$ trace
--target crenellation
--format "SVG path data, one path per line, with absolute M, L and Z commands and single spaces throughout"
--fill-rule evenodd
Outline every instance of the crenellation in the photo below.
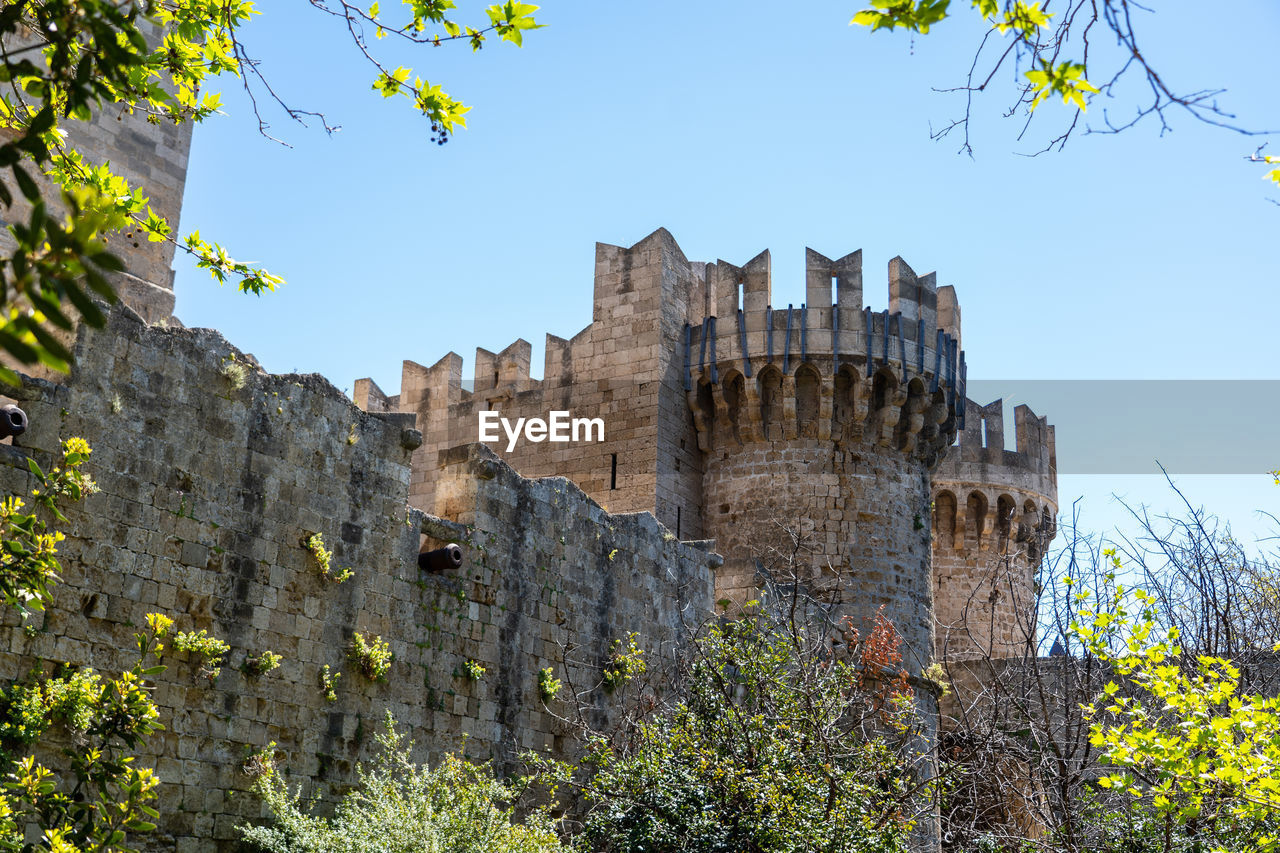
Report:
M 961 342 L 961 308 L 954 287 L 947 285 L 937 288 L 937 325 L 944 333 L 957 342 Z

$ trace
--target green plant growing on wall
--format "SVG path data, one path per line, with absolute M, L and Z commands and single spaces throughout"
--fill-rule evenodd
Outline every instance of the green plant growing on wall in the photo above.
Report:
M 556 822 L 548 805 L 528 809 L 519 823 L 516 819 L 516 807 L 526 789 L 525 783 L 497 781 L 488 766 L 474 764 L 452 753 L 435 768 L 411 762 L 412 744 L 397 732 L 389 713 L 382 731 L 377 735 L 378 751 L 372 764 L 357 766 L 357 785 L 341 800 L 331 818 L 308 814 L 297 791 L 290 791 L 282 774 L 271 761 L 263 761 L 253 786 L 270 811 L 274 822 L 266 826 L 240 826 L 243 837 L 258 849 L 283 853 L 331 853 L 336 850 L 363 853 L 392 849 L 401 853 L 570 853 L 559 841 Z
M 230 354 L 223 361 L 221 372 L 233 390 L 242 390 L 246 385 L 248 373 L 246 367 L 236 359 L 235 354 Z
M 477 682 L 481 681 L 486 673 L 485 667 L 475 660 L 469 659 L 462 664 L 462 671 L 465 678 L 471 682 Z
M 602 673 L 602 685 L 607 693 L 612 693 L 631 679 L 644 673 L 647 667 L 643 656 L 645 652 L 637 645 L 638 633 L 628 633 L 624 641 L 620 639 L 612 641 L 608 659 Z
M 91 850 L 106 853 L 125 853 L 131 834 L 150 832 L 159 813 L 153 806 L 159 779 L 150 768 L 138 766 L 135 751 L 139 744 L 161 727 L 147 680 L 165 669 L 146 661 L 163 650 L 161 638 L 173 621 L 155 613 L 147 615 L 148 629 L 135 634 L 137 658 L 131 669 L 112 679 L 89 668 L 60 667 L 52 678 L 38 673 L 0 690 L 0 777 L 8 781 L 0 792 L 0 850 L 39 849 L 62 853 Z M 61 461 L 47 474 L 32 460 L 28 463 L 36 482 L 30 496 L 32 512 L 27 514 L 24 500 L 12 495 L 0 502 L 0 592 L 6 604 L 25 614 L 43 609 L 58 578 L 56 546 L 63 536 L 48 525 L 53 521 L 66 522 L 61 508 L 97 490 L 82 469 L 92 450 L 81 438 L 64 440 Z M 53 753 L 55 745 L 64 746 L 57 770 L 44 765 L 42 756 Z M 61 727 L 56 743 L 46 743 L 46 735 Z
M 538 674 L 538 688 L 540 696 L 545 703 L 551 702 L 559 693 L 562 687 L 562 683 L 554 674 L 553 667 L 547 667 L 540 670 Z
M 947 670 L 941 662 L 933 661 L 922 672 L 923 678 L 931 681 L 938 686 L 943 697 L 949 695 L 951 686 L 947 678 Z
M 350 656 L 360 672 L 367 678 L 373 681 L 380 681 L 384 679 L 394 658 L 388 643 L 376 635 L 366 635 L 355 631 Z
M 220 664 L 230 650 L 230 646 L 220 639 L 209 634 L 205 628 L 194 632 L 178 632 L 172 639 L 172 646 L 175 651 L 185 653 L 199 661 L 200 667 L 198 674 L 208 679 L 211 683 L 216 680 L 221 670 Z M 157 621 L 156 636 L 161 638 L 166 637 L 173 623 L 168 617 L 160 616 Z
M 276 654 L 266 649 L 259 655 L 246 657 L 241 668 L 246 675 L 253 677 L 261 676 L 279 667 L 283 659 L 281 655 Z
M 333 551 L 326 548 L 323 536 L 319 533 L 314 533 L 303 540 L 303 546 L 311 555 L 317 571 L 321 577 L 336 584 L 340 584 L 351 578 L 354 573 L 352 569 L 346 567 L 340 571 L 335 571 L 332 565 Z
M 342 673 L 332 673 L 329 664 L 322 667 L 319 680 L 322 694 L 327 702 L 332 703 L 337 702 L 336 686 L 336 682 L 342 677 Z

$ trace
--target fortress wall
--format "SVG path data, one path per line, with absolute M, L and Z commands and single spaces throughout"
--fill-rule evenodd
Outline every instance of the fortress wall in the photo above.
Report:
M 456 449 L 438 470 L 442 500 L 456 521 L 407 510 L 411 449 L 419 438 L 408 415 L 366 415 L 320 376 L 266 375 L 214 331 L 149 328 L 127 309 L 115 309 L 106 330 L 80 329 L 75 371 L 64 386 L 31 378 L 17 394 L 32 423 L 15 447 L 0 446 L 0 478 L 9 494 L 29 491 L 28 455 L 47 468 L 62 436 L 81 435 L 95 448 L 88 467 L 103 489 L 69 511 L 68 539 L 60 548 L 64 572 L 43 622 L 29 635 L 8 612 L 0 629 L 0 678 L 21 678 L 38 660 L 63 661 L 114 672 L 128 667 L 133 635 L 150 611 L 167 612 L 180 630 L 208 629 L 233 647 L 215 684 L 197 677 L 195 662 L 169 658 L 154 692 L 166 730 L 144 743 L 144 761 L 155 764 L 163 783 L 158 807 L 164 820 L 152 846 L 183 851 L 233 850 L 236 824 L 262 816 L 240 768 L 248 752 L 274 740 L 294 780 L 328 800 L 345 787 L 386 709 L 410 729 L 420 759 L 456 747 L 466 733 L 468 754 L 510 769 L 521 749 L 566 748 L 563 732 L 538 698 L 537 670 L 550 665 L 564 678 L 564 647 L 571 646 L 575 680 L 587 683 L 585 667 L 605 660 L 611 641 L 635 630 L 654 659 L 678 641 L 684 621 L 696 622 L 712 608 L 712 554 L 668 536 L 650 515 L 609 515 L 567 480 L 526 480 L 482 447 Z M 397 657 L 385 683 L 368 682 L 347 660 L 352 631 L 385 637 Z M 460 542 L 466 554 L 462 568 L 437 574 L 419 571 L 415 557 L 423 543 Z M 334 551 L 334 566 L 353 568 L 355 577 L 339 585 L 320 578 L 302 541 L 317 531 Z M 238 669 L 247 656 L 267 649 L 284 656 L 279 670 L 249 678 Z M 340 674 L 335 704 L 327 703 L 318 682 L 323 665 Z M 468 659 L 487 669 L 478 683 L 460 676 Z M 233 364 L 245 366 L 243 387 L 237 387 Z

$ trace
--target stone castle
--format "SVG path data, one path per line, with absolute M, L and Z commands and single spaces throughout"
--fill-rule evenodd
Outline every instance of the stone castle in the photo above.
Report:
M 559 443 L 502 440 L 492 446 L 512 467 L 527 477 L 564 476 L 612 511 L 650 512 L 680 539 L 711 539 L 726 563 L 715 575 L 715 599 L 736 605 L 755 597 L 762 580 L 786 568 L 818 595 L 834 596 L 858 622 L 881 608 L 907 640 L 915 673 L 943 654 L 971 655 L 1026 638 L 1031 576 L 1039 551 L 1051 537 L 1057 508 L 1053 428 L 1023 405 L 1015 410 L 1016 450 L 1004 450 L 1002 401 L 983 407 L 966 400 L 959 303 L 953 287 L 937 287 L 935 274 L 918 275 L 899 257 L 889 263 L 887 309 L 865 307 L 861 251 L 834 261 L 810 249 L 806 256 L 804 304 L 773 308 L 769 251 L 742 265 L 690 262 L 668 232 L 661 229 L 630 248 L 596 244 L 593 323 L 569 340 L 548 334 L 543 379 L 531 379 L 531 344 L 520 339 L 498 352 L 477 349 L 472 380 L 464 390 L 462 357 L 450 352 L 430 367 L 405 360 L 400 393 L 390 397 L 368 378 L 356 382 L 355 402 L 368 412 L 413 414 L 425 441 L 414 453 L 409 502 L 447 516 L 454 512 L 439 475 L 460 447 L 479 441 L 480 412 L 495 411 L 508 420 L 543 417 L 555 410 L 602 419 L 604 436 Z
M 566 733 L 541 703 L 536 674 L 545 666 L 585 684 L 615 640 L 635 632 L 655 659 L 670 652 L 699 620 L 740 607 L 766 579 L 796 580 L 858 621 L 882 609 L 902 634 L 913 679 L 942 656 L 961 659 L 1023 646 L 1033 627 L 1028 609 L 1035 565 L 1052 533 L 1057 508 L 1053 428 L 1025 407 L 1015 409 L 1016 447 L 1005 450 L 1001 405 L 968 401 L 957 293 L 893 260 L 886 308 L 864 306 L 861 256 L 807 254 L 804 303 L 773 308 L 768 252 L 739 266 L 690 262 L 666 230 L 629 247 L 597 246 L 592 324 L 569 340 L 548 335 L 543 377 L 532 379 L 528 342 L 478 354 L 468 389 L 456 354 L 427 367 L 406 360 L 397 396 L 362 379 L 351 401 L 318 375 L 268 375 L 214 331 L 184 329 L 172 315 L 171 245 L 126 246 L 122 299 L 105 329 L 80 328 L 71 376 L 30 376 L 7 396 L 29 414 L 30 430 L 0 447 L 0 478 L 8 495 L 30 490 L 27 458 L 50 464 L 63 437 L 80 434 L 95 448 L 90 467 L 103 490 L 70 511 L 62 581 L 38 631 L 25 630 L 7 613 L 0 631 L 0 678 L 19 678 L 40 661 L 127 669 L 133 633 L 149 611 L 166 611 L 185 630 L 208 628 L 234 648 L 216 683 L 198 679 L 190 662 L 171 659 L 155 690 L 167 730 L 143 747 L 162 778 L 158 847 L 188 852 L 235 849 L 236 825 L 262 816 L 240 768 L 246 754 L 274 740 L 281 761 L 322 800 L 343 790 L 366 746 L 365 731 L 389 711 L 411 731 L 423 758 L 459 746 L 510 770 L 522 749 L 566 750 Z M 130 179 L 165 187 L 155 205 L 176 218 L 190 139 L 182 132 L 111 116 L 78 132 Z M 480 412 L 539 418 L 556 409 L 604 421 L 604 441 L 477 444 Z M 368 682 L 346 662 L 354 631 L 379 634 L 396 654 L 387 682 Z M 305 540 L 320 533 L 353 579 L 336 585 L 317 573 Z M 420 569 L 418 554 L 453 541 L 463 546 L 463 565 L 443 572 Z M 265 649 L 284 655 L 280 670 L 258 677 L 238 667 Z M 332 702 L 319 684 L 326 668 L 342 675 Z M 470 661 L 487 671 L 480 681 L 463 677 Z

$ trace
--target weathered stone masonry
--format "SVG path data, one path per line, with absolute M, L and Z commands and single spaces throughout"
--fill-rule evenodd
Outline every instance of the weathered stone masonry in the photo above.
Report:
M 938 656 L 955 661 L 984 657 L 1003 658 L 1035 654 L 1030 644 L 1036 639 L 1034 582 L 1040 560 L 1056 531 L 1057 499 L 1055 429 L 1025 405 L 1015 407 L 1015 449 L 1005 449 L 1002 399 L 983 406 L 968 400 L 966 428 L 933 475 L 934 515 L 932 554 L 934 568 Z
M 65 573 L 39 631 L 28 637 L 9 613 L 0 634 L 0 678 L 21 678 L 37 660 L 70 662 L 112 672 L 129 666 L 133 634 L 152 610 L 168 613 L 182 630 L 206 628 L 234 646 L 215 685 L 196 678 L 194 663 L 173 658 L 156 688 L 166 730 L 143 747 L 161 775 L 161 831 L 150 844 L 184 851 L 231 850 L 237 824 L 262 816 L 240 769 L 247 752 L 274 740 L 294 777 L 329 798 L 350 781 L 363 738 L 389 709 L 412 732 L 421 758 L 453 748 L 468 734 L 468 752 L 509 769 L 521 749 L 565 746 L 554 720 L 541 709 L 536 673 L 547 665 L 562 671 L 565 646 L 575 646 L 574 660 L 598 665 L 612 640 L 635 630 L 653 654 L 677 641 L 685 621 L 697 621 L 713 608 L 711 567 L 719 560 L 698 545 L 675 541 L 650 515 L 610 515 L 565 479 L 528 481 L 483 448 L 461 449 L 440 469 L 439 490 L 454 518 L 444 519 L 407 509 L 411 449 L 420 439 L 411 416 L 365 414 L 320 376 L 269 376 L 215 332 L 148 327 L 126 309 L 116 309 L 106 330 L 80 330 L 75 371 L 65 385 L 30 379 L 17 395 L 32 424 L 14 447 L 0 446 L 0 480 L 9 494 L 28 490 L 27 455 L 47 466 L 62 436 L 81 435 L 95 448 L 89 467 L 103 490 L 70 511 L 69 537 L 60 550 Z M 384 636 L 397 656 L 386 683 L 369 683 L 346 660 L 355 630 Z M 467 558 L 458 572 L 427 574 L 416 567 L 420 546 L 461 541 Z M 301 541 L 319 531 L 335 551 L 334 563 L 356 573 L 340 586 L 320 577 Z M 255 679 L 237 670 L 246 656 L 269 649 L 285 657 L 280 669 Z M 324 664 L 341 675 L 336 703 L 325 702 L 318 679 Z M 468 659 L 487 669 L 479 683 L 458 677 Z

